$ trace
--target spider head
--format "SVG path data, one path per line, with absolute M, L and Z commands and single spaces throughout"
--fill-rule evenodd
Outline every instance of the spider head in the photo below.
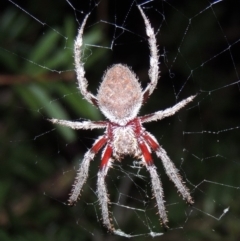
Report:
M 122 126 L 127 124 L 128 122 L 136 117 L 141 106 L 143 101 L 143 96 L 141 87 L 134 73 L 128 67 L 121 64 L 116 64 L 107 70 L 103 77 L 103 80 L 98 91 L 97 97 L 98 101 L 99 107 L 102 112 L 109 120 Z

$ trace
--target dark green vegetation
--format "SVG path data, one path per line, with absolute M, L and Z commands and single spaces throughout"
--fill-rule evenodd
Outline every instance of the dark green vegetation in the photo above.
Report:
M 55 126 L 48 122 L 48 118 L 68 119 L 72 120 L 82 118 L 99 120 L 103 118 L 97 109 L 83 100 L 77 88 L 73 62 L 73 42 L 78 27 L 85 15 L 80 13 L 92 11 L 85 33 L 85 44 L 110 47 L 113 42 L 113 49 L 87 47 L 84 52 L 84 61 L 90 89 L 95 93 L 105 69 L 112 64 L 120 62 L 132 66 L 144 87 L 148 80 L 149 52 L 145 34 L 144 25 L 136 7 L 130 8 L 129 1 L 102 1 L 98 7 L 93 7 L 93 2 L 89 1 L 82 6 L 71 1 L 78 11 L 74 12 L 65 1 L 24 1 L 24 5 L 15 1 L 32 16 L 5 0 L 0 11 L 0 175 L 0 241 L 21 241 L 44 240 L 48 241 L 101 240 L 122 240 L 123 238 L 111 236 L 102 226 L 99 208 L 96 197 L 96 174 L 98 170 L 100 155 L 91 164 L 89 179 L 76 207 L 72 208 L 66 205 L 68 196 L 79 161 L 101 131 L 75 131 Z M 195 201 L 193 208 L 188 208 L 164 173 L 161 162 L 154 157 L 164 188 L 171 230 L 156 240 L 189 240 L 196 241 L 205 240 L 240 240 L 240 210 L 239 206 L 240 194 L 239 188 L 240 158 L 239 144 L 240 92 L 239 84 L 229 85 L 239 80 L 240 46 L 240 8 L 235 1 L 226 1 L 210 6 L 209 1 L 199 1 L 190 5 L 189 1 L 169 1 L 171 5 L 158 0 L 149 3 L 146 12 L 157 34 L 161 58 L 161 78 L 154 93 L 141 110 L 142 115 L 170 106 L 192 94 L 199 93 L 196 101 L 187 108 L 176 115 L 161 122 L 146 125 L 147 129 L 154 134 L 179 169 L 192 193 Z M 148 174 L 143 168 L 137 177 L 138 170 L 131 167 L 133 158 L 127 158 L 121 163 L 117 163 L 109 173 L 107 180 L 110 199 L 123 205 L 146 210 L 142 212 L 133 211 L 112 204 L 111 209 L 119 225 L 125 232 L 134 234 L 164 231 L 160 227 L 149 184 Z M 99 22 L 99 20 L 106 20 L 133 32 L 123 31 L 113 25 Z M 209 215 L 219 218 L 229 206 L 229 212 L 218 221 Z M 137 240 L 149 240 L 149 237 L 142 236 Z M 165 22 L 160 13 L 164 14 Z M 213 184 L 204 180 L 218 183 Z M 40 20 L 43 24 L 33 18 Z

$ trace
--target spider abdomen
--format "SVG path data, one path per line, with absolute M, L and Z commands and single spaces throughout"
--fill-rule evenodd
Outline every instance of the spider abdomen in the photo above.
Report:
M 116 64 L 107 70 L 103 78 L 103 80 L 100 86 L 97 97 L 99 106 L 104 115 L 112 121 L 122 125 L 126 124 L 130 120 L 136 116 L 139 110 L 142 103 L 143 96 L 141 87 L 135 75 L 128 67 L 121 64 Z

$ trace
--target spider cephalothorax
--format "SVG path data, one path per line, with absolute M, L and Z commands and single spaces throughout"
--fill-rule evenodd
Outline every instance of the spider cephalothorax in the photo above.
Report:
M 154 32 L 149 21 L 140 7 L 138 7 L 145 23 L 150 49 L 150 68 L 149 72 L 150 82 L 147 87 L 143 90 L 135 74 L 127 66 L 120 64 L 114 65 L 106 71 L 96 97 L 87 90 L 87 82 L 81 58 L 82 39 L 83 31 L 88 15 L 85 18 L 75 41 L 74 50 L 75 61 L 77 77 L 80 90 L 85 99 L 99 108 L 109 121 L 100 121 L 94 122 L 90 121 L 69 121 L 54 119 L 50 119 L 51 122 L 70 127 L 74 129 L 83 129 L 106 128 L 104 134 L 98 138 L 84 156 L 83 160 L 80 165 L 72 191 L 69 200 L 69 205 L 76 204 L 83 186 L 88 176 L 89 164 L 99 150 L 103 148 L 102 158 L 98 174 L 97 191 L 99 202 L 102 210 L 103 224 L 111 231 L 116 234 L 123 234 L 122 230 L 116 230 L 113 225 L 109 216 L 108 204 L 109 200 L 105 183 L 105 177 L 114 158 L 118 160 L 126 155 L 131 155 L 142 160 L 150 174 L 153 192 L 162 224 L 166 227 L 168 221 L 164 203 L 163 193 L 163 189 L 150 152 L 154 151 L 161 160 L 167 174 L 173 182 L 181 195 L 189 204 L 193 204 L 192 198 L 188 189 L 183 182 L 178 170 L 168 156 L 166 152 L 159 144 L 153 135 L 146 131 L 142 124 L 148 122 L 160 120 L 166 117 L 173 115 L 194 99 L 195 96 L 191 96 L 183 100 L 172 107 L 165 110 L 139 117 L 137 115 L 142 104 L 151 94 L 155 88 L 158 80 L 159 69 L 158 64 L 158 51 Z

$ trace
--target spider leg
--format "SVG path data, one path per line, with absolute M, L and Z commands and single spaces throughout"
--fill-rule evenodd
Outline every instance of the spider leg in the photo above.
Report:
M 107 145 L 104 150 L 103 152 L 102 159 L 99 172 L 98 173 L 97 188 L 97 192 L 99 203 L 101 207 L 102 213 L 103 225 L 111 232 L 116 235 L 122 236 L 126 238 L 128 238 L 132 237 L 132 236 L 123 232 L 122 230 L 118 229 L 117 230 L 113 227 L 112 220 L 109 216 L 109 212 L 108 205 L 109 201 L 105 180 L 105 178 L 111 165 L 112 159 L 111 161 L 112 150 L 112 146 L 108 145 Z
M 82 52 L 81 50 L 83 39 L 82 40 L 83 32 L 84 28 L 87 20 L 89 16 L 89 13 L 84 19 L 82 24 L 80 28 L 79 29 L 78 34 L 75 40 L 74 45 L 74 54 L 76 70 L 77 77 L 79 88 L 82 94 L 86 100 L 92 104 L 98 106 L 97 99 L 92 93 L 88 92 L 87 88 L 88 84 L 87 80 L 85 77 L 84 65 L 82 62 L 81 58 Z
M 150 50 L 150 65 L 149 74 L 150 82 L 145 89 L 143 93 L 143 97 L 144 101 L 144 103 L 147 99 L 152 93 L 156 87 L 158 81 L 159 69 L 159 65 L 158 67 L 159 61 L 158 50 L 155 36 L 154 31 L 148 19 L 143 11 L 139 5 L 138 7 L 140 12 L 142 16 L 145 23 L 146 29 L 146 33 L 148 37 L 148 39 Z
M 75 121 L 70 121 L 55 119 L 48 119 L 48 121 L 52 122 L 52 123 L 61 125 L 69 127 L 73 129 L 91 129 L 102 128 L 106 128 L 107 126 L 107 122 L 101 121 L 81 121 L 83 122 Z
M 148 145 L 144 142 L 140 140 L 139 142 L 139 146 L 142 152 L 143 158 L 143 160 L 146 165 L 146 167 L 150 174 L 151 178 L 152 187 L 153 191 L 156 201 L 159 213 L 159 215 L 165 228 L 168 228 L 167 224 L 168 220 L 166 210 L 165 211 L 164 198 L 162 184 L 160 180 L 156 170 L 156 166 L 154 165 Z
M 154 113 L 142 116 L 143 117 L 140 117 L 142 123 L 143 123 L 160 120 L 173 115 L 188 104 L 189 103 L 197 96 L 195 95 L 193 95 L 181 101 L 172 107 L 166 109 L 162 111 L 158 111 Z
M 189 190 L 184 184 L 178 170 L 168 156 L 165 150 L 159 145 L 157 141 L 150 133 L 146 132 L 144 134 L 144 138 L 152 149 L 155 151 L 157 156 L 161 159 L 166 172 L 168 176 L 172 181 L 175 185 L 182 196 L 184 200 L 185 200 L 190 204 L 192 205 L 194 202 L 190 194 Z
M 69 200 L 69 205 L 74 205 L 77 201 L 83 186 L 86 181 L 87 177 L 88 177 L 88 173 L 90 161 L 94 158 L 95 154 L 106 144 L 107 140 L 107 136 L 105 135 L 101 136 L 95 141 L 95 142 L 92 147 L 84 156 L 82 163 L 81 163 L 76 177 L 75 182 L 72 189 Z
M 114 232 L 114 229 L 109 216 L 108 204 L 109 202 L 107 190 L 105 182 L 105 178 L 109 169 L 109 168 L 111 165 L 111 161 L 112 147 L 108 145 L 107 145 L 103 153 L 99 172 L 98 173 L 97 188 L 97 192 L 99 203 L 101 207 L 103 222 L 104 225 L 109 231 Z

